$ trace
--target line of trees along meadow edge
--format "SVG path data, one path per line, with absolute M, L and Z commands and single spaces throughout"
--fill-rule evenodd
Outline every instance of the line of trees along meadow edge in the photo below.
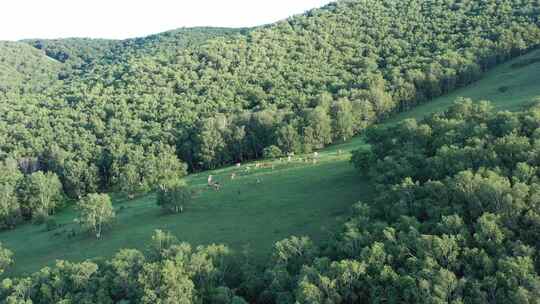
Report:
M 293 236 L 276 243 L 270 261 L 263 269 L 254 265 L 248 252 L 234 254 L 227 246 L 213 245 L 194 248 L 177 240 L 169 233 L 157 230 L 146 251 L 124 249 L 108 260 L 99 259 L 80 263 L 59 262 L 28 277 L 3 280 L 0 286 L 0 298 L 9 303 L 117 303 L 395 303 L 536 303 L 540 297 L 540 274 L 538 233 L 540 223 L 540 105 L 520 112 L 495 112 L 488 102 L 475 102 L 462 98 L 444 113 L 433 115 L 419 122 L 411 118 L 392 126 L 369 128 L 365 135 L 372 148 L 354 151 L 351 162 L 365 175 L 378 185 L 378 195 L 371 201 L 357 203 L 340 231 L 323 244 L 315 244 L 309 238 Z M 0 249 L 0 263 L 9 264 L 10 253 Z

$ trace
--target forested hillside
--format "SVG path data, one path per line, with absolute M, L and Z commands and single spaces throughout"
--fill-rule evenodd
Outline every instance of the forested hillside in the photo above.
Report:
M 47 57 L 41 52 L 24 43 L 16 42 L 6 42 L 0 41 L 0 97 L 3 93 L 14 91 L 19 94 L 29 94 L 41 91 L 56 81 L 58 73 L 61 67 L 61 63 L 51 58 Z M 6 102 L 6 97 L 2 97 L 2 107 Z M 20 102 L 16 96 L 12 102 Z
M 63 63 L 63 70 L 59 77 L 61 79 L 66 77 L 76 70 L 82 69 L 92 63 L 101 60 L 110 54 L 113 48 L 121 42 L 115 40 L 97 39 L 75 38 L 67 38 L 65 39 L 53 39 L 49 40 L 43 39 L 25 40 L 21 42 L 31 45 L 35 48 L 43 51 L 45 55 L 62 63 Z
M 445 112 L 433 115 L 422 121 L 409 119 L 396 124 L 368 129 L 366 139 L 371 146 L 354 152 L 352 163 L 377 185 L 378 193 L 374 199 L 357 203 L 343 227 L 326 243 L 318 244 L 306 237 L 293 236 L 275 243 L 270 262 L 262 269 L 252 262 L 248 252 L 236 253 L 226 246 L 216 245 L 193 247 L 166 232 L 156 231 L 146 250 L 123 249 L 109 260 L 96 259 L 79 263 L 60 261 L 25 278 L 5 279 L 0 286 L 0 298 L 11 304 L 31 300 L 41 303 L 56 303 L 66 300 L 82 303 L 169 303 L 381 303 L 535 303 L 540 296 L 540 277 L 538 269 L 538 207 L 539 171 L 537 135 L 540 128 L 540 110 L 538 106 L 516 113 L 505 111 L 495 112 L 489 103 L 461 99 Z M 13 262 L 11 250 L 0 247 L 0 273 Z
M 0 43 L 0 71 L 6 71 L 0 82 L 0 230 L 10 230 L 31 221 L 58 237 L 77 238 L 79 231 L 61 229 L 52 216 L 63 209 L 77 210 L 75 221 L 81 232 L 100 240 L 122 209 L 115 207 L 107 191 L 132 202 L 154 191 L 156 204 L 166 213 L 178 215 L 205 190 L 220 193 L 222 183 L 209 176 L 202 190 L 192 188 L 182 179 L 186 174 L 237 163 L 228 177 L 231 182 L 244 176 L 249 197 L 261 192 L 262 174 L 249 181 L 255 169 L 276 170 L 289 166 L 294 156 L 301 165 L 317 164 L 326 145 L 345 142 L 357 134 L 365 135 L 368 146 L 353 153 L 352 162 L 363 176 L 371 181 L 377 195 L 355 205 L 345 225 L 325 243 L 316 243 L 309 238 L 292 236 L 276 243 L 270 261 L 263 267 L 253 262 L 248 248 L 238 253 L 223 245 L 192 246 L 159 229 L 146 250 L 124 249 L 112 258 L 74 263 L 61 261 L 29 276 L 2 280 L 0 287 L 0 300 L 12 303 L 272 303 L 536 303 L 540 297 L 538 262 L 538 150 L 539 109 L 537 105 L 516 113 L 494 111 L 489 103 L 460 99 L 449 110 L 421 121 L 409 120 L 377 128 L 371 125 L 472 83 L 494 66 L 538 48 L 540 41 L 540 4 L 537 0 L 437 1 L 358 0 L 337 2 L 262 28 L 230 30 L 206 28 L 178 30 L 148 37 L 123 41 L 76 39 Z M 13 253 L 0 243 L 0 276 L 13 262 Z M 242 197 L 246 188 L 238 187 L 218 198 Z M 244 163 L 263 157 L 273 161 L 254 165 Z M 538 57 L 528 57 L 523 66 L 537 64 Z M 497 89 L 501 93 L 513 89 L 502 84 Z M 305 186 L 302 192 L 320 193 Z M 340 148 L 333 156 L 343 157 Z M 343 179 L 330 186 L 343 185 Z
M 75 196 L 97 190 L 126 189 L 130 192 L 146 191 L 158 177 L 151 175 L 155 168 L 143 168 L 141 160 L 160 156 L 163 152 L 187 164 L 190 170 L 213 168 L 228 163 L 260 157 L 264 148 L 275 145 L 284 153 L 316 150 L 332 142 L 349 138 L 373 122 L 395 111 L 405 109 L 474 81 L 488 68 L 535 47 L 540 40 L 538 24 L 538 4 L 534 1 L 435 2 L 415 1 L 367 1 L 341 1 L 273 25 L 249 31 L 245 36 L 226 35 L 186 49 L 148 47 L 150 51 L 115 62 L 100 60 L 83 73 L 75 73 L 37 96 L 25 95 L 2 98 L 1 121 L 6 124 L 0 131 L 2 157 L 33 163 L 33 168 L 52 172 L 59 176 L 67 193 Z M 147 39 L 147 44 L 173 44 L 177 36 L 173 31 L 172 38 Z
M 80 38 L 54 39 L 33 39 L 21 41 L 44 51 L 46 55 L 63 63 L 68 70 L 64 72 L 62 76 L 66 77 L 76 70 L 84 69 L 93 64 L 98 64 L 102 65 L 121 61 L 133 56 L 138 57 L 145 55 L 158 55 L 162 53 L 175 53 L 182 49 L 200 45 L 213 38 L 241 33 L 243 29 L 209 28 L 184 28 L 165 32 L 145 37 L 120 40 L 94 39 Z
M 30 39 L 17 42 L 0 42 L 0 92 L 24 90 L 25 94 L 30 92 L 37 93 L 41 92 L 60 79 L 79 77 L 94 65 L 127 64 L 127 60 L 132 57 L 151 56 L 160 56 L 164 54 L 175 54 L 181 49 L 198 46 L 213 38 L 236 35 L 247 31 L 247 29 L 237 29 L 215 28 L 183 28 L 145 37 L 120 40 L 77 38 L 55 39 Z M 56 96 L 54 92 L 50 96 Z
M 175 55 L 182 49 L 200 46 L 212 39 L 220 37 L 234 36 L 249 31 L 249 29 L 215 28 L 210 27 L 200 27 L 196 28 L 183 28 L 149 36 L 140 38 L 128 39 L 124 40 L 117 48 L 114 52 L 139 56 L 145 55 L 156 56 L 163 56 L 164 54 Z

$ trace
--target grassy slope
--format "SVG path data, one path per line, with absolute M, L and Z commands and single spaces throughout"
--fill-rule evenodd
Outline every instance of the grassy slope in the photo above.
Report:
M 388 120 L 389 123 L 396 122 L 405 118 L 421 118 L 429 114 L 440 111 L 451 105 L 454 100 L 459 97 L 469 97 L 476 101 L 481 100 L 489 100 L 497 109 L 506 110 L 518 110 L 523 106 L 535 100 L 540 101 L 540 50 L 536 50 L 497 67 L 492 70 L 488 73 L 479 81 L 470 86 L 459 89 L 450 94 L 438 98 L 428 103 L 418 106 L 411 110 L 395 116 Z M 519 67 L 521 63 L 526 63 L 530 61 L 534 63 Z M 499 90 L 504 87 L 508 88 L 504 93 Z
M 163 215 L 155 205 L 155 197 L 151 195 L 129 202 L 116 199 L 115 206 L 118 211 L 118 220 L 113 229 L 100 242 L 81 234 L 70 240 L 66 235 L 55 236 L 53 232 L 46 232 L 42 226 L 28 224 L 14 230 L 0 233 L 0 241 L 15 252 L 16 265 L 11 274 L 21 274 L 33 271 L 58 259 L 80 260 L 98 256 L 109 256 L 121 248 L 143 248 L 149 241 L 154 229 L 165 229 L 172 232 L 181 239 L 195 244 L 224 243 L 238 249 L 247 245 L 260 260 L 267 256 L 274 242 L 291 235 L 308 235 L 317 241 L 327 237 L 326 232 L 340 224 L 352 204 L 359 200 L 366 200 L 373 194 L 372 186 L 360 179 L 348 162 L 348 152 L 338 155 L 337 150 L 349 151 L 363 144 L 360 137 L 344 144 L 332 146 L 321 153 L 321 162 L 314 164 L 299 163 L 289 164 L 275 162 L 276 169 L 258 169 L 231 181 L 227 176 L 237 168 L 229 168 L 192 175 L 188 179 L 190 184 L 201 190 L 192 206 L 181 215 Z M 492 100 L 497 107 L 503 109 L 517 109 L 522 105 L 540 97 L 540 61 L 520 68 L 512 67 L 517 63 L 534 58 L 540 58 L 540 49 L 495 69 L 482 80 L 473 85 L 392 118 L 389 123 L 411 117 L 419 118 L 430 113 L 443 110 L 458 96 Z M 57 216 L 58 222 L 66 225 L 56 231 L 65 231 L 76 227 L 73 222 L 76 212 L 69 208 Z M 225 185 L 220 192 L 208 190 L 205 185 L 208 174 L 213 174 Z M 509 87 L 505 93 L 498 91 L 501 86 Z M 262 178 L 262 183 L 256 184 L 256 177 Z
M 230 173 L 239 169 L 232 167 L 212 172 L 223 185 L 222 191 L 217 192 L 206 187 L 207 172 L 189 176 L 188 182 L 199 190 L 196 200 L 182 215 L 164 215 L 155 204 L 155 195 L 149 195 L 133 201 L 114 200 L 119 217 L 113 229 L 105 235 L 104 239 L 97 241 L 86 235 L 79 235 L 69 240 L 67 234 L 55 237 L 54 232 L 46 232 L 44 226 L 28 224 L 11 231 L 0 233 L 0 240 L 16 253 L 14 275 L 36 270 L 59 259 L 78 260 L 99 256 L 109 256 L 121 248 L 139 248 L 144 249 L 155 229 L 165 229 L 172 232 L 182 240 L 195 244 L 224 243 L 238 249 L 246 246 L 255 253 L 257 258 L 262 259 L 269 253 L 273 243 L 290 235 L 307 235 L 319 240 L 340 223 L 352 204 L 360 198 L 370 196 L 369 187 L 359 184 L 357 175 L 349 164 L 347 153 L 339 155 L 334 151 L 322 154 L 323 160 L 316 164 L 295 162 L 288 164 L 277 161 L 275 169 L 252 169 L 246 174 L 243 168 L 235 180 L 229 180 Z M 57 222 L 66 225 L 55 231 L 70 230 L 77 227 L 73 222 L 76 212 L 72 208 L 61 212 L 57 217 Z M 258 177 L 263 181 L 259 184 L 255 183 Z

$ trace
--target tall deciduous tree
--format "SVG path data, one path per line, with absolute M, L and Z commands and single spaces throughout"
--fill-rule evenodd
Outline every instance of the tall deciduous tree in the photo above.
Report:
M 50 172 L 44 173 L 41 170 L 26 177 L 21 188 L 22 203 L 21 203 L 24 215 L 28 217 L 36 218 L 39 217 L 46 217 L 51 214 L 59 203 L 62 197 L 62 185 L 56 174 Z
M 194 303 L 197 299 L 194 283 L 190 279 L 183 265 L 179 265 L 169 259 L 161 263 L 160 262 L 145 264 L 142 271 L 139 276 L 138 281 L 142 289 L 142 303 L 177 304 L 189 304 Z
M 0 163 L 0 229 L 13 227 L 19 220 L 21 215 L 19 199 L 17 193 L 17 188 L 22 180 L 23 176 L 19 169 L 15 160 L 8 159 Z
M 173 179 L 181 178 L 187 173 L 185 164 L 179 161 L 173 148 L 167 145 L 161 144 L 151 146 L 145 150 L 139 146 L 125 146 L 122 151 L 113 163 L 112 169 L 114 178 L 119 189 L 125 193 L 131 198 L 138 194 L 147 192 L 158 188 L 161 184 Z
M 284 153 L 288 153 L 292 152 L 296 153 L 300 152 L 301 148 L 301 142 L 300 137 L 297 130 L 293 125 L 289 124 L 285 124 L 278 128 L 276 134 L 276 140 L 278 145 Z
M 307 124 L 312 130 L 312 145 L 313 149 L 321 149 L 326 145 L 332 142 L 332 125 L 330 116 L 329 116 L 326 107 L 318 106 L 313 110 L 308 113 L 307 120 Z
M 115 214 L 110 197 L 106 194 L 98 194 L 94 193 L 88 195 L 79 202 L 80 215 L 77 221 L 81 224 L 82 228 L 95 234 L 96 238 L 100 239 L 102 235 L 103 229 L 109 226 L 115 218 Z
M 336 103 L 332 106 L 333 122 L 334 138 L 339 139 L 345 141 L 350 138 L 354 135 L 354 130 L 355 120 L 352 107 L 351 102 L 347 100 L 341 100 Z
M 1 242 L 0 245 L 0 275 L 2 275 L 5 270 L 13 263 L 13 253 L 8 249 L 3 247 Z
M 135 301 L 135 298 L 141 293 L 138 287 L 137 279 L 140 272 L 141 272 L 145 262 L 145 256 L 140 251 L 133 249 L 122 249 L 108 262 L 108 266 L 111 267 L 113 275 L 112 278 L 112 289 L 123 298 Z
M 158 190 L 157 199 L 157 205 L 166 210 L 173 213 L 181 213 L 184 209 L 187 204 L 189 204 L 192 199 L 192 192 L 185 182 L 181 180 L 172 180 L 168 182 L 163 184 L 162 184 Z
M 0 184 L 0 229 L 8 228 L 12 227 L 19 221 L 20 217 L 20 206 L 17 195 L 15 187 L 8 184 Z
M 196 138 L 197 148 L 196 155 L 203 166 L 205 163 L 208 168 L 215 168 L 219 164 L 221 155 L 226 145 L 225 141 L 219 127 L 218 122 L 214 119 L 207 119 L 209 120 L 202 121 L 198 129 Z

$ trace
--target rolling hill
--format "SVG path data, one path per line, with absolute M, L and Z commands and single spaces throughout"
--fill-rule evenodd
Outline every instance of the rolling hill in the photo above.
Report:
M 24 43 L 18 42 L 0 42 L 0 93 L 16 90 L 23 90 L 23 92 L 30 93 L 40 91 L 49 86 L 57 80 L 57 75 L 61 68 L 61 63 L 47 56 L 42 52 Z
M 144 37 L 119 40 L 96 39 L 82 38 L 48 39 L 32 39 L 20 41 L 45 52 L 47 56 L 63 63 L 64 63 L 72 69 L 82 69 L 91 64 L 107 64 L 131 57 L 149 56 L 156 55 L 160 53 L 175 53 L 185 48 L 199 46 L 212 39 L 244 33 L 248 29 L 236 29 L 203 27 L 198 28 L 184 28 L 173 30 Z
M 145 249 L 155 229 L 170 231 L 181 240 L 196 245 L 202 244 L 223 243 L 239 251 L 245 248 L 251 251 L 257 261 L 262 262 L 267 259 L 275 242 L 291 235 L 306 235 L 322 243 L 332 236 L 332 232 L 347 219 L 351 206 L 358 201 L 371 200 L 376 186 L 360 178 L 350 162 L 350 152 L 366 145 L 361 136 L 347 142 L 331 146 L 320 152 L 321 160 L 316 164 L 294 161 L 290 163 L 274 160 L 275 169 L 255 169 L 254 163 L 243 164 L 242 168 L 231 167 L 189 175 L 187 179 L 188 183 L 200 191 L 193 203 L 186 208 L 186 213 L 178 215 L 165 215 L 155 205 L 156 198 L 153 193 L 130 202 L 120 195 L 115 196 L 114 204 L 118 214 L 117 224 L 102 240 L 97 241 L 84 235 L 68 238 L 68 231 L 78 228 L 74 221 L 77 212 L 70 207 L 54 216 L 62 227 L 57 230 L 46 231 L 45 226 L 28 224 L 11 231 L 0 232 L 0 240 L 15 252 L 16 263 L 11 273 L 19 275 L 31 273 L 46 265 L 52 265 L 56 259 L 79 261 L 98 256 L 109 257 L 122 248 L 132 248 Z M 440 97 L 391 119 L 386 123 L 393 124 L 408 118 L 421 118 L 432 113 L 444 111 L 459 96 L 470 97 L 476 100 L 491 100 L 498 109 L 518 110 L 540 98 L 540 88 L 537 84 L 540 79 L 540 62 L 531 59 L 540 57 L 540 51 L 537 50 L 508 62 L 487 73 L 483 79 L 454 93 Z M 223 189 L 217 193 L 205 186 L 208 174 L 223 182 Z M 230 180 L 231 172 L 239 172 L 236 180 Z M 504 92 L 497 89 L 501 86 L 515 88 Z M 294 159 L 307 157 L 307 155 L 299 155 Z M 251 167 L 251 171 L 245 172 L 247 166 Z M 261 184 L 256 183 L 257 178 L 262 180 Z
M 0 277 L 0 301 L 10 303 L 276 303 L 535 303 L 540 297 L 539 241 L 540 221 L 540 106 L 536 105 L 540 98 L 540 4 L 534 0 L 438 1 L 405 0 L 342 0 L 269 25 L 248 29 L 194 28 L 123 41 L 82 39 L 39 40 L 0 43 Z
M 52 39 L 31 39 L 14 42 L 0 41 L 0 92 L 20 93 L 21 89 L 25 95 L 41 93 L 61 80 L 68 78 L 79 77 L 94 65 L 108 65 L 125 61 L 133 57 L 173 55 L 185 48 L 199 46 L 212 39 L 243 34 L 249 29 L 234 29 L 202 27 L 200 28 L 184 28 L 165 32 L 144 37 L 121 40 L 78 38 Z M 9 99 L 17 98 L 13 96 Z
M 436 112 L 440 112 L 443 106 L 450 106 L 453 101 L 458 97 L 466 97 L 477 101 L 482 100 L 489 100 L 497 109 L 504 110 L 520 110 L 523 106 L 537 102 L 539 97 L 538 90 L 540 63 L 540 50 L 534 50 L 529 53 L 507 63 L 501 64 L 472 86 L 468 86 L 457 90 L 444 96 L 434 99 L 434 102 L 425 103 L 416 107 L 405 113 L 395 115 L 387 122 L 399 121 L 406 117 L 413 117 L 419 119 L 429 114 Z

